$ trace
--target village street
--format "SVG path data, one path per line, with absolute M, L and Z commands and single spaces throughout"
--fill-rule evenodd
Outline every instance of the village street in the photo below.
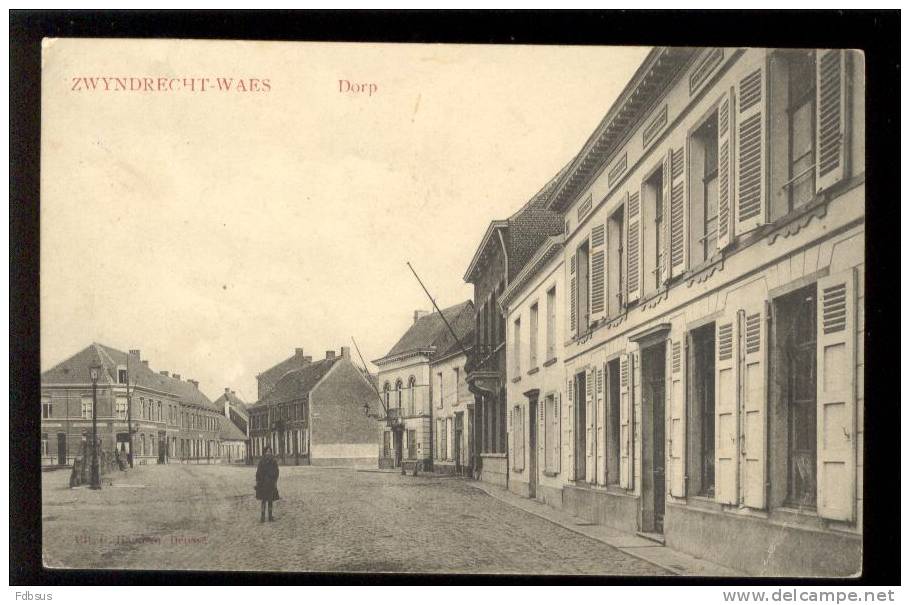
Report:
M 112 484 L 99 491 L 67 488 L 68 471 L 43 472 L 43 541 L 45 564 L 49 567 L 216 570 L 376 572 L 662 575 L 668 572 L 614 548 L 506 504 L 459 479 L 311 467 L 282 467 L 274 523 L 259 524 L 259 504 L 253 497 L 254 468 L 219 465 L 154 465 L 112 475 Z

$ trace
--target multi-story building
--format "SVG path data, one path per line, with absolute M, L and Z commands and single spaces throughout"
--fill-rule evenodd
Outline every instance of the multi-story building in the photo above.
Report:
M 521 271 L 544 239 L 562 233 L 563 225 L 559 214 L 543 207 L 557 181 L 556 177 L 517 212 L 507 219 L 491 221 L 464 275 L 464 280 L 474 286 L 475 329 L 474 344 L 466 368 L 469 387 L 475 397 L 474 418 L 475 433 L 472 471 L 474 477 L 503 486 L 508 484 L 506 390 L 506 321 L 498 300 L 508 285 Z
M 562 466 L 562 445 L 567 428 L 563 398 L 565 375 L 562 358 L 565 334 L 562 318 L 566 294 L 563 265 L 563 235 L 548 237 L 523 269 L 509 285 L 499 299 L 499 304 L 506 314 L 508 335 L 506 356 L 508 407 L 507 423 L 509 428 L 508 458 L 510 466 L 508 487 L 513 492 L 549 503 L 561 503 L 564 478 Z
M 42 465 L 70 465 L 74 458 L 81 455 L 84 443 L 92 433 L 92 385 L 89 372 L 92 366 L 100 367 L 97 389 L 97 427 L 101 449 L 109 451 L 116 447 L 125 456 L 132 454 L 134 464 L 162 464 L 174 461 L 214 461 L 218 460 L 217 435 L 219 417 L 213 405 L 199 389 L 196 380 L 182 381 L 180 375 L 151 371 L 148 360 L 143 360 L 138 349 L 126 353 L 104 345 L 94 343 L 42 374 Z
M 251 456 L 254 461 L 261 458 L 264 447 L 269 444 L 281 464 L 340 465 L 376 465 L 377 439 L 375 421 L 366 415 L 371 406 L 376 407 L 376 393 L 366 374 L 352 363 L 348 347 L 342 347 L 340 356 L 333 351 L 327 351 L 325 359 L 307 363 L 302 367 L 288 371 L 276 381 L 269 392 L 255 404 L 249 407 Z
M 448 447 L 442 459 L 438 457 L 444 453 L 438 447 L 436 431 L 454 430 L 456 404 L 464 400 L 464 390 L 459 391 L 455 383 L 464 381 L 464 359 L 474 321 L 473 303 L 469 300 L 435 313 L 415 311 L 413 323 L 386 355 L 373 361 L 379 370 L 376 379 L 381 388 L 384 406 L 390 412 L 381 430 L 379 463 L 382 468 L 402 467 L 411 469 L 419 460 L 425 470 L 430 470 L 437 459 L 454 470 L 454 457 L 450 461 Z M 465 413 L 470 414 L 467 404 L 459 410 L 461 445 L 466 445 L 471 424 L 465 420 Z M 452 385 L 453 397 L 448 408 L 439 408 L 437 398 L 445 391 L 446 385 Z M 440 418 L 447 418 L 451 413 L 451 424 L 433 425 Z M 438 410 L 446 415 L 433 414 Z
M 453 343 L 448 351 L 441 351 L 434 355 L 430 363 L 432 420 L 433 436 L 433 467 L 436 472 L 461 475 L 468 474 L 471 468 L 472 425 L 471 418 L 473 412 L 474 398 L 468 387 L 465 371 L 468 350 L 473 340 L 473 309 L 467 311 L 464 324 L 468 330 L 463 336 L 459 333 L 462 344 Z
M 213 404 L 219 409 L 223 410 L 223 414 L 227 421 L 223 422 L 219 434 L 221 442 L 221 460 L 231 463 L 244 462 L 248 460 L 248 443 L 249 417 L 246 404 L 230 387 L 225 387 L 224 392 Z
M 562 505 L 582 518 L 665 540 L 668 546 L 758 575 L 849 575 L 861 570 L 863 511 L 863 385 L 865 161 L 864 156 L 864 66 L 861 54 L 839 50 L 689 49 L 653 49 L 547 198 L 546 207 L 563 215 L 565 222 L 564 278 L 569 290 L 561 320 L 567 336 L 563 353 Z M 522 400 L 517 388 L 509 401 Z

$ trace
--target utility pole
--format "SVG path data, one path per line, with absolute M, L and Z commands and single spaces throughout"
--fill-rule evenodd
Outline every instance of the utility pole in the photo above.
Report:
M 434 308 L 439 314 L 451 334 L 458 344 L 463 354 L 468 358 L 468 353 L 460 338 L 456 334 L 446 318 L 439 308 L 436 302 L 429 292 L 409 261 L 407 265 L 414 275 L 423 290 L 431 302 Z
M 127 405 L 128 442 L 129 449 L 128 454 L 128 461 L 130 468 L 133 468 L 133 432 L 131 418 L 131 396 L 130 383 L 131 379 L 130 366 L 130 360 L 131 354 L 128 354 L 127 359 L 127 378 L 126 383 Z

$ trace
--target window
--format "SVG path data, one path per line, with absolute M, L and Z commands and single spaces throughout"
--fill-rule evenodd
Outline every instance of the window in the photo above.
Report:
M 664 197 L 664 182 L 662 169 L 658 169 L 643 183 L 643 253 L 644 283 L 643 294 L 646 296 L 657 291 L 662 283 L 661 265 L 664 248 L 665 229 L 663 221 Z
M 408 449 L 408 458 L 412 459 L 416 459 L 417 455 L 416 429 L 411 429 L 407 431 Z
M 447 419 L 441 419 L 440 428 L 441 429 L 438 436 L 441 442 L 441 454 L 440 458 L 443 460 L 447 460 L 449 456 L 448 455 L 447 425 Z
M 116 417 L 121 420 L 126 419 L 127 415 L 127 401 L 126 397 L 116 397 Z
M 512 411 L 512 454 L 513 470 L 518 471 L 522 471 L 524 467 L 524 418 L 522 405 L 515 405 Z
M 547 291 L 546 313 L 547 311 L 546 355 L 547 361 L 555 359 L 556 355 L 556 337 L 555 333 L 556 319 L 556 288 L 554 287 Z
M 714 111 L 693 134 L 690 143 L 689 181 L 690 185 L 690 241 L 689 246 L 693 267 L 711 258 L 717 248 L 718 224 L 718 148 L 717 111 Z
M 514 319 L 513 336 L 513 371 L 514 377 L 519 377 L 521 373 L 521 322 L 520 318 Z
M 455 449 L 454 438 L 452 431 L 453 422 L 451 417 L 445 419 L 445 426 L 444 435 L 446 446 L 446 459 L 449 460 L 453 459 L 454 449 Z
M 560 451 L 560 415 L 558 395 L 551 393 L 545 397 L 544 408 L 545 415 L 544 422 L 544 443 L 545 453 L 544 470 L 549 473 L 555 473 L 559 472 Z
M 607 244 L 608 248 L 607 255 L 607 317 L 615 317 L 620 313 L 623 307 L 623 293 L 625 289 L 625 273 L 626 267 L 623 256 L 625 206 L 620 206 L 610 217 L 607 224 Z
M 817 421 L 816 348 L 817 331 L 816 322 L 816 284 L 812 285 L 775 300 L 774 307 L 775 345 L 773 349 L 771 375 L 778 394 L 778 399 L 772 421 L 772 443 L 780 445 L 779 451 L 786 452 L 786 460 L 779 459 L 771 466 L 776 472 L 772 476 L 772 492 L 776 492 L 777 498 L 771 499 L 789 506 L 812 508 L 816 506 Z
M 535 302 L 530 309 L 530 318 L 529 355 L 529 369 L 537 368 L 538 324 L 538 304 Z
M 453 405 L 456 406 L 459 404 L 459 397 L 460 399 L 459 390 L 461 385 L 460 374 L 460 368 L 454 366 L 453 371 L 453 398 L 454 396 Z
M 128 378 L 128 374 L 126 368 L 118 368 L 117 372 L 118 378 L 118 383 L 123 384 L 127 384 Z
M 395 384 L 396 398 L 396 407 L 400 410 L 402 406 L 402 379 L 397 379 Z
M 160 422 L 162 421 L 162 403 L 159 399 L 159 401 L 157 401 L 156 416 L 157 421 Z
M 576 287 L 576 298 L 575 302 L 578 321 L 578 326 L 575 334 L 581 334 L 587 331 L 589 326 L 590 312 L 589 287 L 589 245 L 587 240 L 578 248 L 576 255 L 576 270 L 577 274 Z
M 42 398 L 42 418 L 47 419 L 52 418 L 53 412 L 53 406 L 49 398 Z
M 715 323 L 691 331 L 687 364 L 689 388 L 689 435 L 688 439 L 690 460 L 688 490 L 690 494 L 714 497 L 715 483 Z
M 409 415 L 417 415 L 416 404 L 416 379 L 414 376 L 410 376 L 408 380 L 408 403 Z
M 48 456 L 49 454 L 48 433 L 41 433 L 41 456 Z
M 390 384 L 387 380 L 383 386 L 383 397 L 387 408 L 390 403 Z
M 382 458 L 391 458 L 391 431 L 383 431 Z
M 81 417 L 84 419 L 92 419 L 92 412 L 93 404 L 91 398 L 83 397 L 81 401 Z
M 607 441 L 606 446 L 607 484 L 619 484 L 620 474 L 620 449 L 621 431 L 620 408 L 621 404 L 620 391 L 620 359 L 614 359 L 608 363 L 606 368 L 607 378 Z
M 437 407 L 442 408 L 444 403 L 443 382 L 443 376 L 442 372 L 437 373 L 438 394 Z

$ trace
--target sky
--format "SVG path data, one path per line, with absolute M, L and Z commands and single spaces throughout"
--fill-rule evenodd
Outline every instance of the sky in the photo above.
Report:
M 405 264 L 410 261 L 442 308 L 470 299 L 473 291 L 462 277 L 489 222 L 513 214 L 578 152 L 644 58 L 646 47 L 597 47 L 363 44 L 148 40 L 57 40 L 45 41 L 42 90 L 41 231 L 41 368 L 46 370 L 95 341 L 123 350 L 140 349 L 152 368 L 194 378 L 212 400 L 228 386 L 249 401 L 256 401 L 256 375 L 302 348 L 316 359 L 356 340 L 368 362 L 385 354 L 412 322 L 414 311 L 432 306 Z M 218 78 L 231 78 L 231 91 L 218 90 Z M 241 78 L 249 90 L 236 91 Z

